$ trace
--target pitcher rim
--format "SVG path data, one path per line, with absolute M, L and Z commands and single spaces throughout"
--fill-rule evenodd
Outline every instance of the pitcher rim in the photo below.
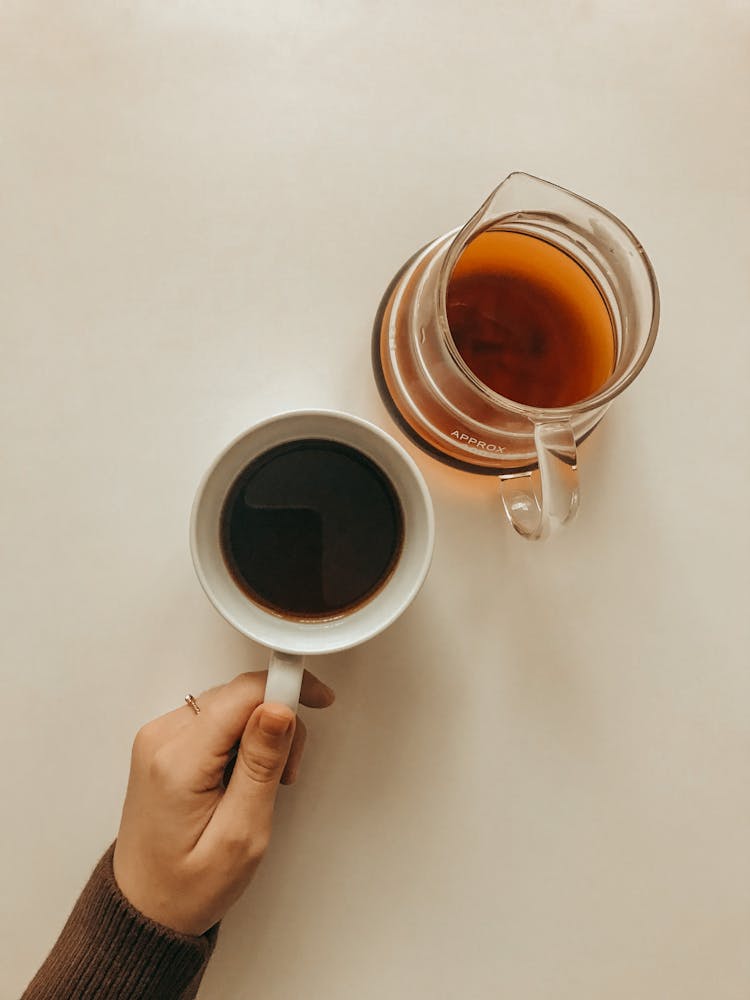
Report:
M 660 315 L 660 299 L 658 285 L 652 264 L 640 241 L 625 223 L 606 208 L 555 183 L 522 171 L 513 171 L 495 188 L 469 223 L 449 231 L 444 238 L 452 237 L 451 242 L 466 229 L 494 198 L 500 187 L 513 177 L 524 177 L 561 191 L 605 215 L 628 236 L 640 256 L 647 275 L 652 299 L 651 319 L 647 336 L 641 351 L 630 369 L 613 383 L 573 404 L 559 407 L 539 407 L 519 402 L 497 392 L 477 377 L 462 358 L 453 338 L 447 318 L 446 295 L 448 280 L 448 251 L 442 264 L 438 282 L 438 319 L 445 342 L 462 375 L 491 402 L 535 422 L 563 420 L 608 405 L 632 383 L 644 367 L 653 350 L 658 330 Z M 461 253 L 473 236 L 463 242 L 456 257 Z M 495 221 L 499 222 L 508 216 L 499 215 Z M 454 259 L 450 271 L 456 265 Z

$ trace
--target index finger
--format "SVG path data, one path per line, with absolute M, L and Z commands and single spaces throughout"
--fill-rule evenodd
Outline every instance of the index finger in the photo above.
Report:
M 300 694 L 300 703 L 311 708 L 322 708 L 327 707 L 332 704 L 335 699 L 334 691 L 314 674 L 305 669 L 303 673 L 303 677 Z

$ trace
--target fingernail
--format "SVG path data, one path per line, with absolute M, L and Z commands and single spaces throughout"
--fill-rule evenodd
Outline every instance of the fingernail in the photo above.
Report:
M 332 703 L 335 699 L 335 693 L 332 688 L 325 684 L 326 683 L 320 682 L 326 694 Z
M 271 708 L 265 707 L 261 713 L 259 721 L 259 728 L 261 732 L 269 736 L 280 737 L 287 734 L 293 725 L 294 719 L 289 717 L 287 713 L 283 714 Z

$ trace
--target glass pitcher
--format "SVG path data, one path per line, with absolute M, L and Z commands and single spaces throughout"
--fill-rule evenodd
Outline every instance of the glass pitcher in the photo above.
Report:
M 656 279 L 648 257 L 632 232 L 609 211 L 556 185 L 521 172 L 509 174 L 465 226 L 439 237 L 414 255 L 398 273 L 384 295 L 376 318 L 373 340 L 373 366 L 380 393 L 396 422 L 424 451 L 461 470 L 498 476 L 505 513 L 516 531 L 527 539 L 540 539 L 574 516 L 578 508 L 577 446 L 595 427 L 614 398 L 640 373 L 653 347 L 658 327 L 659 299 Z M 505 232 L 534 237 L 579 266 L 595 285 L 608 314 L 612 355 L 611 372 L 590 394 L 563 405 L 530 405 L 501 394 L 479 378 L 459 352 L 447 318 L 446 298 L 452 274 L 466 248 L 479 234 Z

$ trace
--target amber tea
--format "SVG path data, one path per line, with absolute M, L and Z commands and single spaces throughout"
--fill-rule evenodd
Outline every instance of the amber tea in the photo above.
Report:
M 458 352 L 474 375 L 489 388 L 510 400 L 541 408 L 571 406 L 596 393 L 613 372 L 616 360 L 615 339 L 610 311 L 596 283 L 579 263 L 562 250 L 542 239 L 513 231 L 495 229 L 478 233 L 462 251 L 449 279 L 446 292 L 446 311 L 450 331 Z

